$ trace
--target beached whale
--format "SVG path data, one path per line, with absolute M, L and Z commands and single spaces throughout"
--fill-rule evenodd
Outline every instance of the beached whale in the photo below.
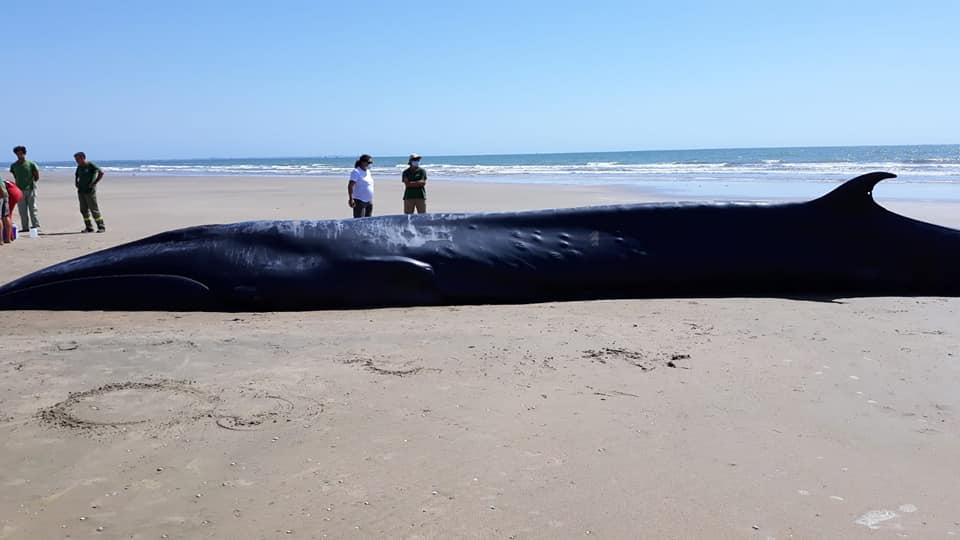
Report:
M 0 309 L 159 310 L 262 311 L 501 303 L 521 303 L 566 300 L 703 296 L 837 297 L 903 295 L 960 296 L 960 231 L 913 220 L 882 209 L 872 198 L 873 186 L 894 174 L 875 172 L 852 179 L 821 198 L 802 203 L 774 204 L 655 203 L 507 213 L 398 215 L 361 219 L 314 221 L 266 221 L 192 227 L 164 233 L 48 267 L 0 287 Z

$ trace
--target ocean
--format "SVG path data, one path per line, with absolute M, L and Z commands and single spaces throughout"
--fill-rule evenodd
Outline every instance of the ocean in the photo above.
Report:
M 897 180 L 884 182 L 877 189 L 877 195 L 909 199 L 960 200 L 960 144 L 943 145 L 711 149 L 530 154 L 424 156 L 422 164 L 431 178 L 456 181 L 596 185 L 619 184 L 678 196 L 745 198 L 767 197 L 804 198 L 824 193 L 824 184 L 834 184 L 862 173 L 881 170 L 898 174 Z M 354 165 L 354 155 L 294 158 L 255 158 L 160 160 L 95 160 L 105 171 L 131 175 L 215 176 L 226 175 L 321 177 L 346 177 Z M 398 177 L 406 164 L 406 156 L 374 156 L 373 176 L 377 179 Z M 72 162 L 40 163 L 48 171 L 71 172 L 75 166 Z

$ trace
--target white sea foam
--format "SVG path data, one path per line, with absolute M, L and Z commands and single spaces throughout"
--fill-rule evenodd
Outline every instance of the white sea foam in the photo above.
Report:
M 678 163 L 672 162 L 633 164 L 610 162 L 590 162 L 582 164 L 519 164 L 497 165 L 436 163 L 423 164 L 433 178 L 535 177 L 635 178 L 672 176 L 680 180 L 726 180 L 766 178 L 773 179 L 809 180 L 856 175 L 867 171 L 882 170 L 894 172 L 907 181 L 914 180 L 960 182 L 960 163 L 953 162 L 921 163 L 887 162 L 856 162 L 785 163 L 777 161 L 772 163 Z M 127 174 L 162 175 L 345 176 L 353 168 L 319 163 L 301 164 L 242 164 L 178 164 L 106 165 L 102 168 L 108 172 Z M 374 176 L 398 176 L 404 165 L 373 167 Z M 72 172 L 73 166 L 47 166 L 47 170 Z
M 960 181 L 960 163 L 919 164 L 896 162 L 885 162 L 761 163 L 750 163 L 742 164 L 725 162 L 709 163 L 686 163 L 665 162 L 638 164 L 608 163 L 590 163 L 579 165 L 465 165 L 440 163 L 424 165 L 433 176 L 466 177 L 540 176 L 607 177 L 654 177 L 670 175 L 683 179 L 713 179 L 786 178 L 797 180 L 829 178 L 833 176 L 849 176 L 875 170 L 885 170 L 894 172 L 904 177 L 928 180 Z
M 882 184 L 882 191 L 906 184 L 922 197 L 944 198 L 944 189 L 951 190 L 945 197 L 960 200 L 960 148 L 952 144 L 935 147 L 888 147 L 710 150 L 532 155 L 428 157 L 422 162 L 432 179 L 527 183 L 594 184 L 627 184 L 659 189 L 664 186 L 674 193 L 684 193 L 707 185 L 722 186 L 726 194 L 746 192 L 760 184 L 771 185 L 802 184 L 822 192 L 821 183 L 835 183 L 866 172 L 881 170 L 896 173 L 899 179 Z M 222 176 L 345 177 L 352 171 L 353 158 L 321 158 L 302 159 L 239 159 L 101 162 L 101 166 L 109 173 L 129 175 Z M 405 158 L 379 158 L 372 171 L 375 178 L 383 180 L 399 179 L 402 170 L 407 166 Z M 43 170 L 73 173 L 74 165 L 65 163 L 41 164 Z M 789 196 L 807 196 L 813 193 L 796 192 Z

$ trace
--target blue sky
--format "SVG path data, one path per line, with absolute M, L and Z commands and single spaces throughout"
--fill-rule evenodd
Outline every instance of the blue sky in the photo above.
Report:
M 448 2 L 179 1 L 147 2 L 92 0 L 83 3 L 35 0 L 5 6 L 2 42 L 8 76 L 0 92 L 7 106 L 1 139 L 8 146 L 26 144 L 35 160 L 67 160 L 79 148 L 95 159 L 373 155 L 511 153 L 735 147 L 956 143 L 959 123 L 960 1 L 890 2 L 638 2 L 478 2 L 464 5 Z

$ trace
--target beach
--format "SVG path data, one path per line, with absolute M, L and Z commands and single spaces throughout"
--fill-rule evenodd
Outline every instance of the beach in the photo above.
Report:
M 894 297 L 810 301 L 764 298 L 664 299 L 280 313 L 7 312 L 0 354 L 0 538 L 924 538 L 960 536 L 960 497 L 955 493 L 960 451 L 960 298 Z M 51 264 L 173 228 L 259 219 L 325 219 L 349 216 L 343 178 L 124 176 L 108 173 L 98 193 L 108 233 L 83 235 L 72 178 L 62 174 L 43 175 L 39 203 L 44 235 L 0 247 L 0 281 L 6 282 Z M 431 181 L 428 190 L 428 211 L 502 211 L 667 200 L 662 193 L 600 185 L 509 184 Z M 916 218 L 960 229 L 960 202 L 891 199 L 883 206 Z M 374 214 L 400 213 L 402 185 L 396 177 L 378 177 Z

